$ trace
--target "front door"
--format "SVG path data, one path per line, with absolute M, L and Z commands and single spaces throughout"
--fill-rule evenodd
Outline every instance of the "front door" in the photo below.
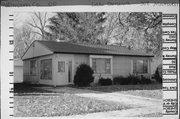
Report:
M 57 73 L 56 77 L 57 75 L 56 79 L 58 80 L 55 82 L 59 84 L 57 85 L 65 85 L 73 83 L 73 72 L 72 68 L 73 64 L 72 65 L 72 60 L 66 59 L 67 60 L 62 59 L 60 60 L 58 60 L 56 66 L 57 64 Z
M 66 78 L 67 80 L 67 65 L 66 67 L 67 62 L 64 60 L 58 60 L 57 63 L 57 67 L 58 65 L 57 70 L 58 70 L 57 73 L 57 78 L 58 84 L 62 85 L 66 85 L 67 83 Z

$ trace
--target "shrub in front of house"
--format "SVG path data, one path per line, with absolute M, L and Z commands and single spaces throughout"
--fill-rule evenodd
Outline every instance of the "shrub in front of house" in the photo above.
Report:
M 154 77 L 156 81 L 157 82 L 162 83 L 162 65 L 158 66 L 155 72 Z
M 112 80 L 109 78 L 100 78 L 98 84 L 102 86 L 112 85 Z
M 136 75 L 132 74 L 128 74 L 130 75 L 126 78 L 129 80 L 129 84 L 134 84 L 132 85 L 136 84 L 139 84 L 140 82 L 140 77 Z
M 120 76 L 116 76 L 118 77 L 114 77 L 113 80 L 113 84 L 118 85 L 127 85 L 131 82 L 130 81 L 127 77 Z
M 153 82 L 148 78 L 142 75 L 139 82 L 141 84 L 149 84 Z
M 75 76 L 74 77 L 74 82 L 75 86 L 83 87 L 84 86 L 89 86 L 91 82 L 92 83 L 94 80 L 94 78 L 93 73 L 94 73 L 92 69 L 89 65 L 85 64 L 82 64 L 78 66 L 76 72 Z

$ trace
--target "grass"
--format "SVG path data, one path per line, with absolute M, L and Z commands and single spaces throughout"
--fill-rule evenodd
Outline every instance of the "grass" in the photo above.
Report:
M 118 92 L 126 94 L 134 95 L 138 96 L 147 97 L 151 98 L 162 99 L 162 84 L 147 84 L 145 85 L 118 85 L 102 86 L 97 86 L 85 88 L 86 89 L 97 91 L 104 92 L 109 92 L 107 93 L 114 92 Z
M 142 115 L 137 116 L 139 117 L 162 117 L 163 115 L 163 114 L 159 112 L 160 113 L 154 113 Z
M 48 91 L 41 89 L 33 88 L 36 87 L 40 87 L 44 85 L 31 84 L 17 83 L 15 83 L 14 86 L 14 93 L 18 95 L 22 95 L 30 93 L 52 93 L 52 91 Z
M 82 114 L 99 112 L 110 111 L 126 109 L 132 108 L 131 106 L 113 102 L 102 101 L 93 99 L 76 96 L 76 95 L 63 92 L 61 93 L 56 93 L 51 91 L 47 91 L 42 89 L 37 89 L 37 87 L 41 87 L 43 85 L 38 85 L 18 84 L 14 84 L 14 94 L 15 92 L 14 101 L 14 115 L 17 117 L 43 117 L 60 116 L 64 116 Z
M 96 91 L 105 92 L 109 92 L 107 93 L 114 92 L 119 92 L 124 94 L 128 94 L 138 96 L 147 97 L 151 98 L 162 99 L 162 84 L 148 84 L 144 85 L 117 85 L 103 86 L 85 87 L 81 87 L 81 89 L 87 89 Z M 34 96 L 36 93 L 40 93 L 44 94 L 49 93 L 56 93 L 56 92 L 44 90 L 42 89 L 38 89 L 34 87 L 40 87 L 43 85 L 35 85 L 19 84 L 15 84 L 14 87 L 14 91 L 15 95 L 29 95 L 30 92 L 30 96 L 33 92 Z M 79 87 L 72 86 L 70 87 L 77 88 Z M 62 88 L 64 88 L 63 86 Z
M 149 98 L 162 99 L 162 92 L 163 94 L 162 90 L 132 90 L 130 91 L 122 91 L 122 93 L 127 94 L 138 96 L 146 97 Z
M 14 115 L 17 117 L 41 117 L 48 116 L 46 117 L 55 116 L 64 116 L 80 114 L 92 113 L 99 112 L 109 111 L 127 109 L 132 108 L 129 106 L 124 106 L 124 104 L 122 104 L 111 102 L 102 101 L 76 96 L 72 94 L 68 94 L 64 93 L 65 94 L 61 94 L 54 96 L 15 96 L 14 99 Z
M 46 91 L 42 89 L 39 89 L 35 88 L 40 86 L 38 85 L 33 85 L 15 84 L 14 87 L 15 96 L 14 97 L 14 115 L 17 117 L 43 117 L 60 116 L 64 116 L 82 114 L 111 111 L 128 109 L 130 108 L 134 108 L 130 105 L 128 105 L 107 101 L 97 100 L 88 98 L 80 97 L 73 94 L 64 92 L 58 93 L 57 93 L 50 91 Z M 162 85 L 160 84 L 150 84 L 146 85 L 119 85 L 103 86 L 85 87 L 80 89 L 87 89 L 92 90 L 99 91 L 104 93 L 117 92 L 134 95 L 153 98 L 162 99 Z M 154 116 L 154 117 L 162 115 L 161 113 L 152 113 L 154 114 L 140 115 L 141 116 L 149 117 Z M 64 87 L 59 87 L 63 89 L 68 86 L 66 86 Z M 78 89 L 78 87 L 70 86 L 76 88 Z M 33 95 L 36 94 L 38 95 Z

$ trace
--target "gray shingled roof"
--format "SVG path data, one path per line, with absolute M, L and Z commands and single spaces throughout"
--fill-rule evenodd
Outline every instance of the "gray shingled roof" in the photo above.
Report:
M 129 49 L 122 46 L 106 45 L 95 45 L 83 44 L 79 44 L 67 42 L 63 42 L 47 41 L 36 41 L 40 43 L 50 50 L 55 53 L 60 53 L 77 54 L 89 54 L 106 55 L 114 55 L 131 56 L 140 56 L 149 57 L 153 57 L 153 55 L 137 51 L 133 50 L 129 50 Z

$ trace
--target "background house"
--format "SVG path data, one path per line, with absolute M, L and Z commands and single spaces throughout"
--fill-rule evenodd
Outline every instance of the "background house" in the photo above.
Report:
M 73 79 L 77 68 L 80 64 L 85 63 L 91 66 L 94 71 L 95 78 L 94 82 L 97 83 L 100 77 L 111 78 L 118 76 L 127 76 L 133 73 L 146 76 L 150 78 L 151 70 L 151 62 L 153 55 L 146 54 L 141 52 L 139 52 L 123 47 L 116 46 L 100 45 L 78 44 L 66 42 L 44 41 L 34 41 L 30 46 L 23 56 L 22 58 L 24 67 L 23 68 L 23 72 L 24 82 L 52 85 L 65 85 L 73 83 Z
M 23 82 L 23 61 L 20 59 L 15 59 L 14 62 L 14 83 L 19 83 Z

